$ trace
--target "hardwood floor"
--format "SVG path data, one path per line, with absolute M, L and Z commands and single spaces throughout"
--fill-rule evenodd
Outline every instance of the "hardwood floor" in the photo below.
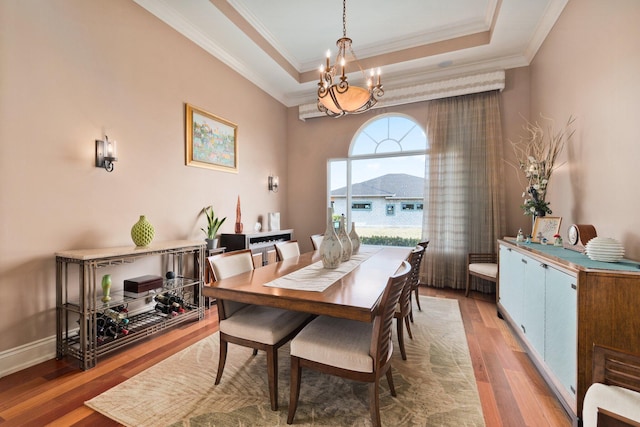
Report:
M 4 426 L 18 425 L 23 426 L 113 426 L 118 424 L 84 406 L 84 402 L 201 339 L 217 331 L 217 316 L 215 310 L 207 311 L 204 321 L 187 324 L 108 356 L 98 362 L 95 368 L 83 372 L 67 361 L 50 360 L 0 379 L 0 424 Z M 487 427 L 544 426 L 570 427 L 571 422 L 503 321 L 497 318 L 494 296 L 472 293 L 469 298 L 464 298 L 464 292 L 421 287 L 421 295 L 458 299 L 459 302 Z

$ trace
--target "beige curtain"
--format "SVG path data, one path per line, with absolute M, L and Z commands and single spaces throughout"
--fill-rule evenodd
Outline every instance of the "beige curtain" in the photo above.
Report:
M 506 228 L 504 202 L 502 140 L 500 113 L 500 93 L 496 91 L 437 100 L 429 103 L 427 117 L 427 129 L 430 152 L 426 163 L 423 238 L 430 240 L 422 267 L 421 282 L 436 287 L 464 288 L 466 281 L 466 257 L 469 252 L 495 253 L 497 249 L 496 239 L 503 237 Z M 494 289 L 491 283 L 473 280 L 471 288 L 490 293 Z

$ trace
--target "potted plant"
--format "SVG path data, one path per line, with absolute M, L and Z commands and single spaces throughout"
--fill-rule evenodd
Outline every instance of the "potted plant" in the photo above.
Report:
M 205 233 L 206 237 L 207 245 L 208 249 L 214 249 L 217 245 L 217 241 L 216 236 L 219 229 L 226 219 L 226 218 L 219 219 L 215 214 L 212 206 L 207 206 L 209 207 L 202 208 L 207 218 L 207 222 L 208 224 L 207 229 L 203 228 L 200 229 Z

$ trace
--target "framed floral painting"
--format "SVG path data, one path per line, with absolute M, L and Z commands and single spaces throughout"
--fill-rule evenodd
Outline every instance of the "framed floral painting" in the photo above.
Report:
M 541 243 L 541 241 L 544 237 L 551 245 L 554 241 L 554 235 L 559 233 L 561 221 L 562 217 L 549 217 L 545 216 L 543 217 L 536 217 L 533 229 L 532 238 L 533 242 Z
M 238 173 L 238 154 L 237 125 L 189 104 L 185 104 L 186 154 L 186 165 Z

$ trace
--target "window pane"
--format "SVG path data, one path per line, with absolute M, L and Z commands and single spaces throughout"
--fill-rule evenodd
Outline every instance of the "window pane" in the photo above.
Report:
M 420 240 L 422 232 L 422 219 L 423 211 L 415 208 L 418 203 L 423 204 L 424 185 L 425 155 L 405 156 L 357 159 L 351 159 L 351 173 L 352 181 L 351 188 L 352 206 L 358 203 L 370 203 L 370 210 L 351 210 L 351 221 L 355 221 L 358 234 L 362 237 L 367 237 L 376 239 L 370 243 L 378 244 L 384 240 L 380 238 L 392 238 L 404 245 L 411 246 L 407 239 Z M 403 209 L 402 205 L 411 205 L 413 209 Z
M 379 142 L 377 149 L 377 153 L 379 154 L 384 153 L 391 153 L 400 152 L 402 151 L 402 147 L 397 141 L 391 140 L 384 140 Z
M 361 130 L 352 143 L 350 156 L 360 156 L 370 154 L 393 153 L 411 151 L 421 151 L 427 149 L 426 135 L 420 126 L 415 122 L 406 117 L 400 116 L 385 116 L 370 122 Z
M 329 160 L 329 171 L 330 175 L 329 179 L 330 195 L 330 206 L 333 207 L 334 214 L 340 215 L 343 213 L 347 215 L 346 203 L 347 191 L 347 160 Z
M 425 179 L 425 161 L 428 147 L 425 133 L 419 124 L 407 117 L 389 114 L 370 121 L 355 135 L 350 148 L 349 159 L 330 160 L 330 198 L 336 215 L 345 214 L 349 224 L 355 221 L 357 231 L 365 244 L 374 244 L 412 246 L 422 238 L 422 222 Z M 396 155 L 407 151 L 422 152 L 426 154 L 412 155 Z

